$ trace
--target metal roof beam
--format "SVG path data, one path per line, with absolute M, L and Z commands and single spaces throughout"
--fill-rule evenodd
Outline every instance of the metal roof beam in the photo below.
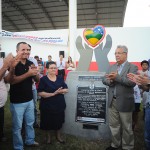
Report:
M 13 7 L 20 12 L 31 25 L 34 30 L 38 30 L 37 29 L 31 20 L 23 10 L 14 2 L 10 0 L 6 1 L 6 3 L 12 7 Z
M 68 0 L 64 0 L 64 1 L 67 6 L 68 7 L 69 7 L 69 3 Z
M 21 31 L 20 30 L 12 20 L 3 12 L 2 14 L 2 18 L 3 16 L 7 21 L 8 19 L 8 21 L 17 31 Z
M 34 2 L 41 8 L 39 9 L 43 9 L 42 10 L 51 23 L 53 28 L 55 29 L 55 26 L 52 20 L 52 18 L 43 6 L 41 2 L 38 0 L 34 0 Z
M 102 2 L 102 0 L 97 3 L 101 3 L 102 5 L 102 3 L 106 4 L 106 3 L 119 2 L 124 2 L 124 0 L 106 0 L 108 1 L 104 0 Z M 82 2 L 82 3 L 83 4 L 91 4 L 91 2 L 89 1 L 84 1 L 86 2 Z M 82 4 L 80 3 L 78 3 L 76 4 L 78 5 Z M 81 0 L 79 1 L 77 2 L 81 2 L 81 1 Z
M 96 21 L 98 25 L 98 16 L 97 5 L 97 1 L 95 0 L 95 9 Z

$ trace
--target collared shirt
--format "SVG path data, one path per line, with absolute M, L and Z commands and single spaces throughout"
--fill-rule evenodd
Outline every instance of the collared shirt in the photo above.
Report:
M 127 61 L 124 62 L 124 63 L 120 65 L 118 63 L 118 70 L 117 68 L 118 74 L 120 74 L 124 66 Z
M 10 87 L 10 102 L 13 103 L 22 103 L 27 102 L 33 99 L 32 88 L 32 77 L 29 77 L 20 82 L 12 85 Z M 34 63 L 28 60 L 27 59 L 25 64 L 23 64 L 20 62 L 16 65 L 15 70 L 15 74 L 16 76 L 20 76 L 28 72 L 29 68 L 29 67 Z
M 59 60 L 56 62 L 58 70 L 62 70 L 65 69 L 65 61 L 63 60 L 61 61 Z
M 119 64 L 117 65 L 118 67 L 117 69 L 119 76 L 124 66 L 127 61 L 124 62 L 124 63 L 120 65 Z M 115 85 L 114 93 L 114 97 L 116 97 L 116 87 Z

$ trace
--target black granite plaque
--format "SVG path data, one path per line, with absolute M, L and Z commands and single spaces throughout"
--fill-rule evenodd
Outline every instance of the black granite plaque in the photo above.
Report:
M 86 122 L 93 123 L 105 123 L 106 121 L 106 88 L 104 87 L 95 87 L 91 89 L 91 88 L 87 86 L 88 87 L 77 87 L 77 104 L 76 117 L 76 121 Z

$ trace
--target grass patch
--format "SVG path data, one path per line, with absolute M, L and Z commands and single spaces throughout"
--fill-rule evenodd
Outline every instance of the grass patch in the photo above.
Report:
M 100 140 L 102 139 L 94 140 L 87 140 L 83 138 L 79 138 L 71 135 L 65 134 L 63 134 L 63 138 L 66 140 L 66 144 L 63 145 L 58 143 L 57 142 L 55 138 L 54 133 L 52 133 L 52 143 L 51 145 L 45 144 L 43 138 L 44 140 L 45 135 L 42 130 L 38 129 L 35 129 L 36 139 L 36 141 L 40 143 L 40 147 L 30 148 L 25 147 L 25 150 L 104 150 L 110 145 L 110 141 L 108 140 Z M 5 106 L 5 135 L 8 139 L 7 142 L 1 142 L 0 145 L 0 150 L 13 150 L 12 139 L 12 131 L 11 114 L 9 108 L 9 100 L 8 100 Z M 135 140 L 135 149 L 133 150 L 143 150 L 145 149 L 144 138 L 144 123 L 143 118 L 143 114 L 142 110 L 139 114 L 139 118 L 138 129 L 134 132 Z

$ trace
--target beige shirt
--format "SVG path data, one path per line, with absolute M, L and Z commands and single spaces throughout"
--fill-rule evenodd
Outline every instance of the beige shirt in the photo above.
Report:
M 7 87 L 4 81 L 4 77 L 8 74 L 8 71 L 7 71 L 4 76 L 0 82 L 0 108 L 4 106 L 7 100 L 8 93 L 7 88 Z M 3 64 L 3 60 L 4 59 L 0 58 L 0 70 L 2 68 Z

